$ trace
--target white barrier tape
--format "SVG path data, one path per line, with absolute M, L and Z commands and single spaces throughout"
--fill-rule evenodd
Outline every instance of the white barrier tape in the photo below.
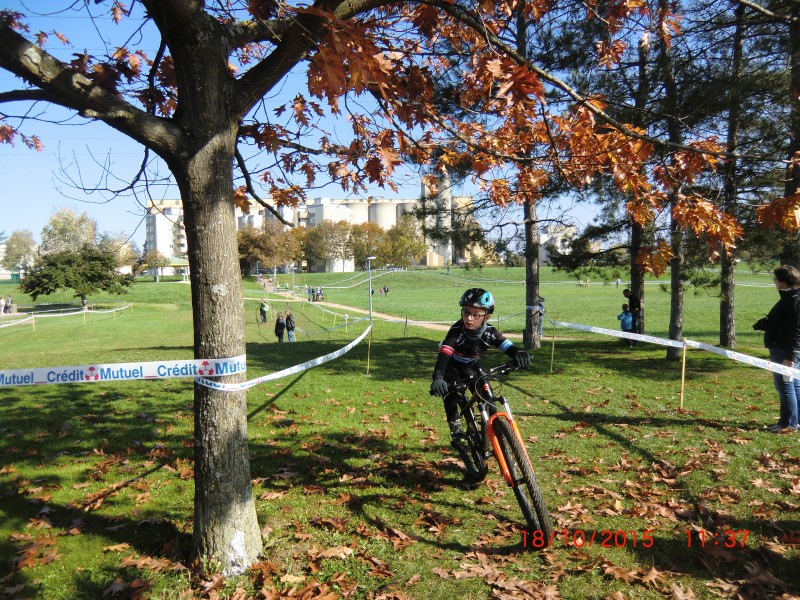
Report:
M 196 383 L 212 389 L 224 391 L 239 391 L 244 390 L 264 382 L 286 377 L 315 367 L 337 358 L 348 352 L 364 339 L 373 326 L 371 324 L 358 338 L 344 347 L 338 350 L 328 354 L 277 372 L 244 382 L 236 384 L 229 384 L 213 381 L 200 377 L 195 379 Z
M 24 319 L 16 321 L 5 323 L 0 324 L 0 328 L 11 327 L 9 326 L 17 325 L 28 322 L 29 321 L 33 321 L 33 317 L 29 317 Z
M 195 378 L 199 376 L 218 376 L 235 374 L 246 371 L 246 356 L 242 355 L 231 358 L 209 359 L 196 359 L 165 361 L 100 364 L 44 368 L 5 370 L 0 371 L 0 387 L 106 381 L 178 378 Z
M 650 336 L 576 324 L 550 321 L 555 325 L 609 335 L 617 337 L 644 341 L 660 345 L 683 348 L 684 346 L 708 351 L 736 361 L 784 375 L 800 379 L 800 370 L 767 360 L 687 339 L 682 342 Z
M 85 310 L 81 308 L 68 312 L 62 312 L 58 314 L 51 314 L 33 313 L 38 318 L 49 318 L 80 315 L 81 314 L 86 314 L 90 315 L 95 314 L 109 314 L 118 311 L 125 310 L 131 306 L 130 304 L 124 307 L 105 310 L 99 310 L 93 309 Z
M 800 369 L 796 369 L 777 363 L 725 349 L 703 343 L 690 340 L 685 340 L 686 346 L 705 350 L 723 356 L 736 361 L 741 362 L 777 373 L 790 376 L 796 378 L 800 378 Z
M 660 345 L 683 348 L 685 344 L 682 342 L 640 334 L 631 333 L 622 331 L 569 323 L 554 321 L 550 321 L 555 325 L 596 333 L 600 333 L 617 337 L 642 341 L 648 342 Z
M 309 331 L 296 327 L 296 330 L 301 332 L 306 335 L 320 335 L 334 331 L 338 329 L 346 328 L 354 325 L 363 321 L 368 321 L 370 317 L 365 316 L 328 329 L 324 329 L 317 331 Z M 343 316 L 347 318 L 348 314 Z

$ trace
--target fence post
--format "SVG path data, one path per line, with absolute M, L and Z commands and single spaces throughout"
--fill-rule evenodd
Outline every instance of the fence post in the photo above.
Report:
M 686 353 L 687 346 L 684 338 L 683 343 L 682 360 L 681 379 L 681 383 L 679 395 L 679 412 L 683 412 L 685 380 Z
M 556 330 L 555 322 L 553 322 L 552 336 L 551 357 L 550 368 L 550 372 L 553 373 L 554 354 L 555 344 L 555 328 Z

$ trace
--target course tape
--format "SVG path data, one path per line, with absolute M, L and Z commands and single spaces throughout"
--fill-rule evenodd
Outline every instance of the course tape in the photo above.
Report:
M 685 340 L 686 346 L 704 350 L 726 357 L 730 359 L 781 374 L 796 378 L 800 378 L 800 370 L 767 360 L 706 344 L 691 340 Z
M 723 356 L 732 360 L 795 378 L 800 378 L 800 370 L 767 360 L 687 339 L 683 341 L 678 341 L 657 337 L 577 324 L 555 321 L 549 321 L 554 325 L 622 338 L 642 341 L 664 346 L 679 348 L 689 347 L 708 351 Z
M 0 371 L 0 387 L 87 382 L 176 378 L 195 378 L 201 376 L 219 376 L 240 373 L 246 371 L 246 355 L 241 355 L 233 358 L 205 359 L 99 364 L 28 369 L 6 370 Z
M 33 321 L 34 317 L 29 317 L 27 318 L 11 322 L 4 323 L 0 324 L 0 328 L 10 327 L 11 326 L 17 325 L 31 321 Z
M 600 333 L 617 337 L 648 342 L 661 345 L 679 348 L 684 348 L 683 342 L 651 336 L 620 331 L 590 326 L 554 321 L 555 325 L 596 333 Z
M 351 350 L 364 339 L 373 326 L 371 324 L 357 339 L 340 349 L 328 354 L 277 372 L 244 382 L 235 384 L 228 384 L 209 380 L 202 377 L 195 378 L 196 383 L 212 389 L 224 391 L 239 391 L 244 390 L 264 382 L 286 377 L 315 367 L 335 359 L 343 355 Z

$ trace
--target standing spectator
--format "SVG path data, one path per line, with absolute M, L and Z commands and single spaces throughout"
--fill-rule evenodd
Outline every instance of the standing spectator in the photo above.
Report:
M 764 340 L 765 347 L 769 349 L 770 361 L 797 369 L 800 364 L 800 272 L 792 266 L 784 265 L 775 269 L 773 279 L 780 297 L 779 301 L 775 304 L 766 317 Z M 773 372 L 774 385 L 778 393 L 780 404 L 779 422 L 767 427 L 768 431 L 776 433 L 795 433 L 798 429 L 798 401 L 800 397 L 800 379 Z
M 12 312 L 13 302 L 12 297 L 8 296 L 6 299 L 5 309 L 5 313 L 7 314 L 11 314 Z
M 294 332 L 295 328 L 295 322 L 291 310 L 287 308 L 285 311 L 285 322 L 286 330 L 289 342 L 294 342 L 295 340 Z
M 620 321 L 621 331 L 629 333 L 633 333 L 633 317 L 628 304 L 622 304 L 622 313 L 618 315 L 618 320 Z M 627 346 L 632 347 L 634 341 L 628 338 L 623 339 Z
M 283 338 L 286 327 L 286 323 L 284 321 L 283 316 L 278 312 L 275 327 L 275 334 L 279 343 L 283 343 Z
M 617 289 L 619 287 L 621 283 L 621 279 L 618 277 L 616 280 L 615 284 Z
M 313 288 L 309 285 L 307 288 L 308 300 L 309 302 L 313 302 L 314 296 Z
M 5 311 L 6 301 L 5 297 L 0 297 L 0 314 L 5 314 Z
M 261 301 L 259 308 L 260 320 L 260 324 L 266 323 L 267 319 L 267 313 L 269 309 L 269 306 L 267 302 L 266 298 Z
M 629 309 L 633 316 L 633 333 L 643 333 L 642 310 L 642 306 L 640 298 L 631 292 L 631 290 L 627 288 L 623 290 L 623 295 L 628 301 Z
M 374 288 L 371 288 L 370 291 L 371 295 L 374 295 L 375 291 Z
M 388 295 L 389 291 L 389 289 L 388 285 L 384 285 L 383 291 L 384 289 L 384 295 Z
M 536 305 L 534 307 L 534 313 L 539 315 L 538 333 L 540 338 L 541 338 L 543 334 L 544 316 L 546 312 L 546 309 L 543 304 L 545 299 L 540 296 L 537 299 Z

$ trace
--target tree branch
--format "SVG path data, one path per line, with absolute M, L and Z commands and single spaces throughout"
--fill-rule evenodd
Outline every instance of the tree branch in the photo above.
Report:
M 245 182 L 245 186 L 249 194 L 262 206 L 269 211 L 282 223 L 293 228 L 294 224 L 284 219 L 274 207 L 270 205 L 258 195 L 254 188 L 249 171 L 241 154 L 237 148 L 235 152 L 235 159 L 243 175 Z
M 100 120 L 165 157 L 176 154 L 182 146 L 180 130 L 165 120 L 148 114 L 123 100 L 26 40 L 7 25 L 0 23 L 0 66 L 39 88 L 38 97 L 76 111 L 87 118 Z M 31 90 L 34 96 L 37 90 Z M 35 99 L 31 96 L 24 99 Z

